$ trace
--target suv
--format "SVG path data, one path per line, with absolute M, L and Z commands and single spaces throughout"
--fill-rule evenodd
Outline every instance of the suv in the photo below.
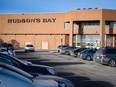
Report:
M 94 60 L 96 62 L 103 64 L 106 64 L 112 67 L 116 66 L 116 47 L 106 47 L 98 49 L 94 55 L 93 61 Z

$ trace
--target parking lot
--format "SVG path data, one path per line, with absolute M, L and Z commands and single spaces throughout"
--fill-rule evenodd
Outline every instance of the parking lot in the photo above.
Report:
M 104 65 L 99 64 L 94 62 L 95 61 L 88 61 L 84 60 L 74 57 L 66 55 L 60 54 L 54 51 L 48 51 L 38 50 L 40 51 L 33 52 L 29 52 L 25 53 L 24 51 L 19 51 L 16 53 L 18 58 L 22 59 L 23 60 L 27 60 L 37 64 L 47 65 L 49 66 L 53 66 L 55 69 L 59 77 L 60 76 L 66 78 L 70 80 L 74 83 L 75 87 L 116 87 L 116 67 L 111 67 Z

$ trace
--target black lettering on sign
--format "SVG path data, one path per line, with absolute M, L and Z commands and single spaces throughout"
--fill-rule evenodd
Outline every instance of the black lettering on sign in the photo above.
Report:
M 52 18 L 52 21 L 55 22 L 56 20 L 56 18 Z
M 47 18 L 49 19 L 44 18 L 43 21 L 43 23 L 47 23 L 50 22 L 51 23 L 56 21 L 56 18 Z
M 12 19 L 8 19 L 8 23 L 12 23 Z
M 39 18 L 37 19 L 35 19 L 37 23 L 40 23 L 41 21 Z
M 22 23 L 25 23 L 26 22 L 25 19 L 22 19 Z
M 43 23 L 46 23 L 47 21 L 48 20 L 44 18 L 43 21 Z
M 44 18 L 42 19 L 38 18 L 30 19 L 26 19 L 22 18 L 24 19 L 8 19 L 8 23 L 41 23 L 39 22 L 48 23 L 54 23 L 56 20 L 56 18 Z

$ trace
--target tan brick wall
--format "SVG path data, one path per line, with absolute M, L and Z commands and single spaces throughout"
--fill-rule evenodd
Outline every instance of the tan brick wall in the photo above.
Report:
M 73 37 L 69 37 L 73 34 L 79 34 L 79 29 L 70 30 L 74 28 L 71 26 L 70 25 L 70 29 L 64 29 L 64 22 L 70 21 L 68 22 L 77 21 L 100 21 L 102 17 L 103 20 L 116 21 L 116 10 L 107 10 L 97 9 L 93 9 L 91 10 L 74 10 L 62 13 L 47 13 L 29 14 L 1 14 L 0 17 L 0 36 L 3 40 L 4 42 L 8 42 L 11 40 L 16 40 L 20 47 L 24 47 L 24 43 L 26 42 L 30 42 L 36 46 L 36 48 L 41 49 L 42 49 L 42 42 L 48 42 L 48 49 L 56 49 L 57 46 L 63 44 L 72 44 L 71 39 Z M 32 21 L 32 23 L 8 23 L 9 18 L 10 19 L 38 19 L 38 22 Z M 83 34 L 100 34 L 100 29 L 96 29 L 92 28 L 93 29 L 85 29 L 83 30 Z M 105 29 L 105 33 L 108 34 L 110 33 L 110 31 L 109 29 Z M 116 34 L 116 30 L 114 28 L 113 30 L 113 34 Z M 46 21 L 47 19 L 47 23 Z M 62 42 L 61 40 L 62 38 Z

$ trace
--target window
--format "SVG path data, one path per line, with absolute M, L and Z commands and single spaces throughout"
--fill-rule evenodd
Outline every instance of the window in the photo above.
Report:
M 110 22 L 110 28 L 116 28 L 116 22 Z
M 73 23 L 74 29 L 79 29 L 79 24 L 78 23 L 74 23 L 74 25 Z
M 116 28 L 116 22 L 114 21 L 106 21 L 105 24 L 105 28 L 109 28 L 107 29 L 112 28 Z
M 99 22 L 85 22 L 81 23 L 81 28 L 99 28 L 100 26 Z
M 66 29 L 70 29 L 70 22 L 65 22 L 64 25 L 65 30 Z

